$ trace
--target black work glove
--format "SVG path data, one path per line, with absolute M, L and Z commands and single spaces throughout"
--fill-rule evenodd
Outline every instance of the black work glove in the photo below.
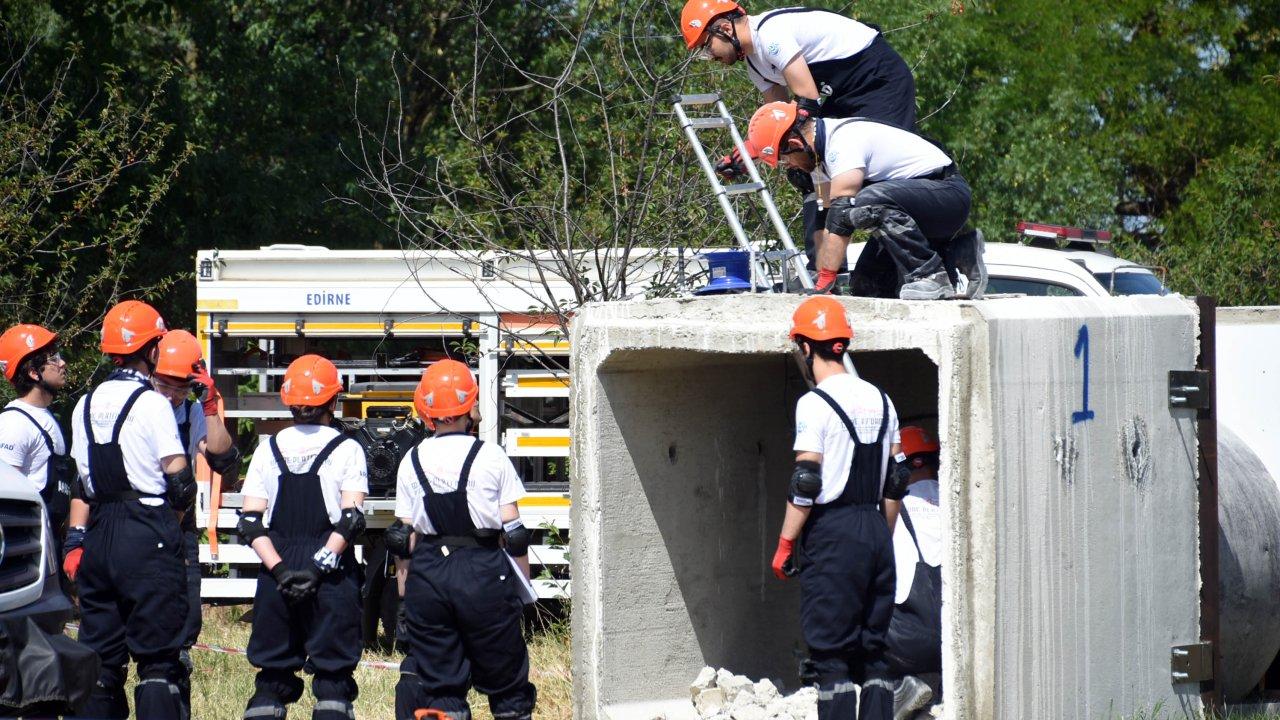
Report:
M 289 590 L 285 594 L 286 600 L 296 604 L 304 602 L 314 597 L 317 593 L 320 585 L 321 573 L 319 569 L 313 566 L 300 570 L 292 571 L 292 582 Z
M 411 527 L 405 524 L 398 519 L 384 531 L 384 540 L 387 550 L 391 555 L 404 559 L 410 557 L 410 538 L 413 532 Z
M 789 183 L 799 191 L 803 196 L 815 192 L 815 186 L 809 172 L 795 168 L 791 168 L 786 171 L 786 177 Z

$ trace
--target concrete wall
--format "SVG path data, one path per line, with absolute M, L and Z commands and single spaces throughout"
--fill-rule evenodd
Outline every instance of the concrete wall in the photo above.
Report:
M 1189 420 L 1169 417 L 1163 390 L 1167 370 L 1192 366 L 1194 317 L 1181 300 L 1154 300 L 1023 299 L 972 303 L 917 303 L 848 299 L 858 371 L 889 391 L 902 416 L 937 426 L 944 443 L 940 481 L 949 547 L 944 572 L 944 677 L 949 715 L 967 718 L 1083 717 L 1154 705 L 1199 707 L 1193 691 L 1169 684 L 1169 645 L 1194 641 L 1198 624 L 1193 432 Z M 588 306 L 573 323 L 574 714 L 579 720 L 649 718 L 658 710 L 674 720 L 691 714 L 686 687 L 703 664 L 793 683 L 798 634 L 795 587 L 772 579 L 767 566 L 776 538 L 789 469 L 793 406 L 802 386 L 788 356 L 787 328 L 796 297 L 735 297 Z M 1073 425 L 1069 419 L 1081 392 L 1073 345 L 1081 323 L 1090 324 L 1095 419 Z M 1146 453 L 1125 462 L 1126 433 L 1139 435 Z

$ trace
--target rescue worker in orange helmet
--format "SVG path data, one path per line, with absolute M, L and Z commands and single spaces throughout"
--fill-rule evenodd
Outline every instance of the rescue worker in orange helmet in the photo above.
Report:
M 198 455 L 202 454 L 213 471 L 234 482 L 239 478 L 240 454 L 226 428 L 219 404 L 220 395 L 205 365 L 199 340 L 186 330 L 171 330 L 160 340 L 158 361 L 151 377 L 152 386 L 172 404 L 181 442 L 193 467 Z M 189 671 L 192 667 L 189 652 L 199 637 L 202 620 L 201 589 L 201 569 L 199 557 L 199 535 L 194 511 L 183 516 L 182 526 L 186 563 L 188 608 L 183 634 L 181 657 Z M 189 686 L 184 688 L 189 703 Z
M 863 118 L 812 118 L 800 113 L 795 103 L 773 102 L 761 106 L 752 117 L 748 129 L 749 142 L 768 166 L 822 171 L 831 181 L 823 203 L 828 209 L 825 234 L 818 250 L 818 276 L 814 293 L 831 293 L 854 230 L 872 232 L 849 279 L 855 295 L 888 295 L 907 300 L 950 299 L 957 295 L 942 254 L 961 233 L 968 218 L 972 193 L 951 157 L 943 149 L 917 135 L 885 123 Z
M 44 501 L 55 541 L 55 551 L 61 552 L 63 531 L 68 515 L 71 492 L 76 478 L 75 467 L 68 453 L 63 433 L 49 407 L 67 384 L 67 365 L 58 352 L 58 335 L 38 325 L 22 324 L 10 328 L 0 335 L 0 371 L 16 390 L 17 398 L 0 411 L 0 461 L 9 464 L 29 479 Z
M 244 506 L 237 529 L 262 560 L 254 603 L 253 627 L 247 650 L 248 661 L 259 669 L 244 719 L 285 718 L 287 705 L 300 699 L 304 683 L 296 674 L 303 668 L 314 674 L 312 692 L 316 699 L 312 720 L 352 720 L 358 689 L 352 674 L 361 657 L 361 570 L 355 559 L 353 543 L 366 527 L 362 507 L 368 488 L 366 457 L 359 443 L 330 426 L 341 382 L 334 363 L 317 355 L 303 355 L 288 365 L 281 388 L 281 400 L 293 415 L 293 424 L 267 440 L 252 457 L 243 486 Z
M 895 716 L 909 717 L 933 698 L 933 689 L 917 675 L 941 673 L 941 566 L 944 548 L 938 479 L 940 445 L 938 441 L 921 427 L 909 426 L 901 429 L 899 464 L 904 471 L 892 491 L 886 487 L 886 497 L 893 495 L 901 501 L 897 523 L 890 522 L 896 565 L 896 583 L 893 615 L 886 636 L 890 670 L 896 678 L 894 696 Z
M 102 666 L 98 684 L 76 717 L 117 719 L 130 716 L 124 688 L 129 657 L 137 663 L 138 683 L 134 692 L 137 719 L 189 718 L 189 709 L 182 700 L 181 688 L 188 680 L 188 672 L 180 661 L 181 634 L 187 603 L 180 516 L 191 509 L 197 490 L 168 400 L 151 388 L 150 377 L 158 357 L 158 345 L 167 328 L 159 313 L 144 302 L 129 300 L 115 305 L 104 318 L 100 348 L 117 368 L 78 402 L 72 416 L 72 452 L 81 476 L 84 496 L 92 513 L 83 532 L 83 546 L 68 554 L 63 568 L 78 582 L 82 617 L 79 639 L 100 655 Z
M 768 102 L 796 99 L 802 112 L 814 117 L 865 117 L 913 131 L 916 124 L 916 91 L 911 69 L 875 27 L 827 10 L 793 7 L 750 15 L 734 0 L 687 0 L 681 14 L 681 30 L 687 47 L 702 57 L 728 65 L 745 60 L 748 77 Z M 799 169 L 789 169 L 786 178 L 803 196 L 804 245 L 811 269 L 815 266 L 815 254 L 825 222 L 825 212 L 819 209 L 817 189 L 829 178 Z M 717 168 L 729 178 L 745 174 L 745 168 L 732 157 L 726 157 Z
M 456 720 L 470 719 L 467 691 L 472 686 L 488 696 L 492 716 L 506 720 L 529 720 L 536 702 L 536 688 L 529 681 L 529 659 L 521 628 L 523 602 L 534 601 L 528 581 L 528 550 L 530 534 L 521 521 L 517 503 L 526 493 L 512 463 L 500 447 L 473 438 L 478 388 L 469 368 L 456 360 L 441 360 L 425 370 L 414 395 L 415 409 L 435 429 L 435 436 L 423 440 L 401 460 L 397 481 L 397 523 L 386 531 L 387 549 L 399 558 L 411 557 L 404 601 L 408 649 L 396 690 L 396 720 L 413 720 L 441 712 Z
M 879 507 L 891 458 L 897 451 L 897 416 L 885 392 L 845 370 L 842 359 L 854 334 L 841 303 L 832 297 L 819 296 L 807 299 L 795 310 L 790 336 L 803 354 L 816 386 L 798 401 L 796 409 L 796 467 L 792 475 L 787 506 L 772 569 L 781 580 L 798 575 L 801 585 L 801 627 L 818 681 L 818 720 L 888 720 L 893 717 L 893 690 L 885 650 L 885 636 L 891 619 L 895 585 L 894 560 L 888 527 Z M 861 686 L 860 695 L 855 694 L 855 682 Z

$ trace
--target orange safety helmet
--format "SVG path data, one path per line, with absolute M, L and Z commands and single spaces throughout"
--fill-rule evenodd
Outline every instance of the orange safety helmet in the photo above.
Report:
M 308 354 L 295 359 L 286 370 L 280 394 L 283 404 L 287 406 L 312 406 L 317 407 L 327 405 L 343 388 L 337 369 L 332 362 L 325 358 L 314 354 Z
M 699 41 L 706 29 L 717 16 L 734 11 L 744 12 L 743 8 L 733 0 L 687 0 L 681 12 L 680 28 L 688 49 L 692 50 L 699 45 Z
M 793 341 L 800 336 L 817 341 L 840 339 L 852 339 L 854 334 L 847 318 L 844 306 L 835 298 L 825 295 L 817 295 L 809 298 L 802 302 L 793 314 L 792 325 L 789 335 Z
M 166 333 L 159 343 L 159 354 L 154 373 L 187 380 L 193 377 L 202 358 L 202 348 L 196 337 L 184 330 L 173 330 Z
M 38 325 L 32 324 L 19 324 L 8 329 L 0 337 L 0 370 L 8 381 L 13 381 L 19 367 L 29 356 L 57 341 L 58 335 Z
M 777 167 L 783 150 L 782 143 L 786 135 L 795 126 L 798 105 L 793 102 L 774 101 L 761 106 L 753 115 L 749 122 L 747 144 L 753 154 L 753 158 L 759 158 L 772 167 Z
M 163 318 L 154 308 L 145 302 L 134 300 L 128 300 L 119 303 L 110 309 L 104 318 L 100 348 L 103 353 L 110 355 L 129 355 L 143 348 L 150 340 L 161 337 L 167 332 Z
M 918 426 L 907 426 L 900 429 L 900 451 L 908 458 L 914 455 L 922 453 L 938 453 L 940 449 L 939 443 L 928 435 L 924 429 Z
M 478 395 L 478 387 L 469 367 L 456 360 L 447 359 L 438 361 L 425 370 L 414 393 L 414 406 L 420 416 L 426 418 L 450 418 L 468 414 L 476 402 Z

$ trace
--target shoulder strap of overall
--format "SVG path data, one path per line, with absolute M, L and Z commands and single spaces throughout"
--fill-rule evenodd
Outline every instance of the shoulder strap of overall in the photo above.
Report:
M 269 446 L 278 467 L 278 470 L 281 475 L 289 471 L 287 465 L 279 448 L 277 440 L 277 435 L 272 435 L 269 441 Z
M 899 514 L 915 546 L 920 561 L 923 561 L 923 555 L 919 545 L 917 536 L 912 523 L 905 503 L 900 504 Z
M 135 390 L 129 397 L 119 413 L 112 431 L 111 442 L 118 442 L 124 424 L 132 408 L 136 402 L 148 389 L 145 385 Z M 86 401 L 86 410 L 88 406 Z
M 95 439 L 90 419 L 91 413 L 90 407 L 93 395 L 97 388 L 96 387 L 91 389 L 86 395 L 83 407 L 82 420 L 86 437 L 87 444 L 91 445 L 95 443 Z
M 434 494 L 420 462 L 419 451 L 422 444 L 425 440 L 425 438 L 416 443 L 409 453 L 414 470 L 420 485 L 424 492 L 424 497 Z
M 467 455 L 459 477 L 458 490 L 465 490 L 468 484 L 471 470 L 473 464 L 483 443 L 480 439 L 476 439 L 469 451 Z
M 349 440 L 354 441 L 354 439 L 340 433 L 328 443 L 325 446 L 315 458 L 310 468 L 310 473 L 318 473 L 321 467 L 328 459 L 333 452 L 343 443 Z
M 887 427 L 889 403 L 886 392 L 880 390 L 882 401 L 882 416 L 880 425 L 880 429 L 874 444 L 878 445 L 882 443 L 887 431 Z
M 27 418 L 35 427 L 41 435 L 48 450 L 51 455 L 56 455 L 55 445 L 49 433 L 43 427 L 36 418 L 24 410 L 16 407 L 6 407 L 0 411 L 0 413 L 7 412 L 16 412 Z
M 816 395 L 826 401 L 845 426 L 853 442 L 857 445 L 864 444 L 859 441 L 854 424 L 839 403 L 826 392 L 816 387 L 810 391 Z

